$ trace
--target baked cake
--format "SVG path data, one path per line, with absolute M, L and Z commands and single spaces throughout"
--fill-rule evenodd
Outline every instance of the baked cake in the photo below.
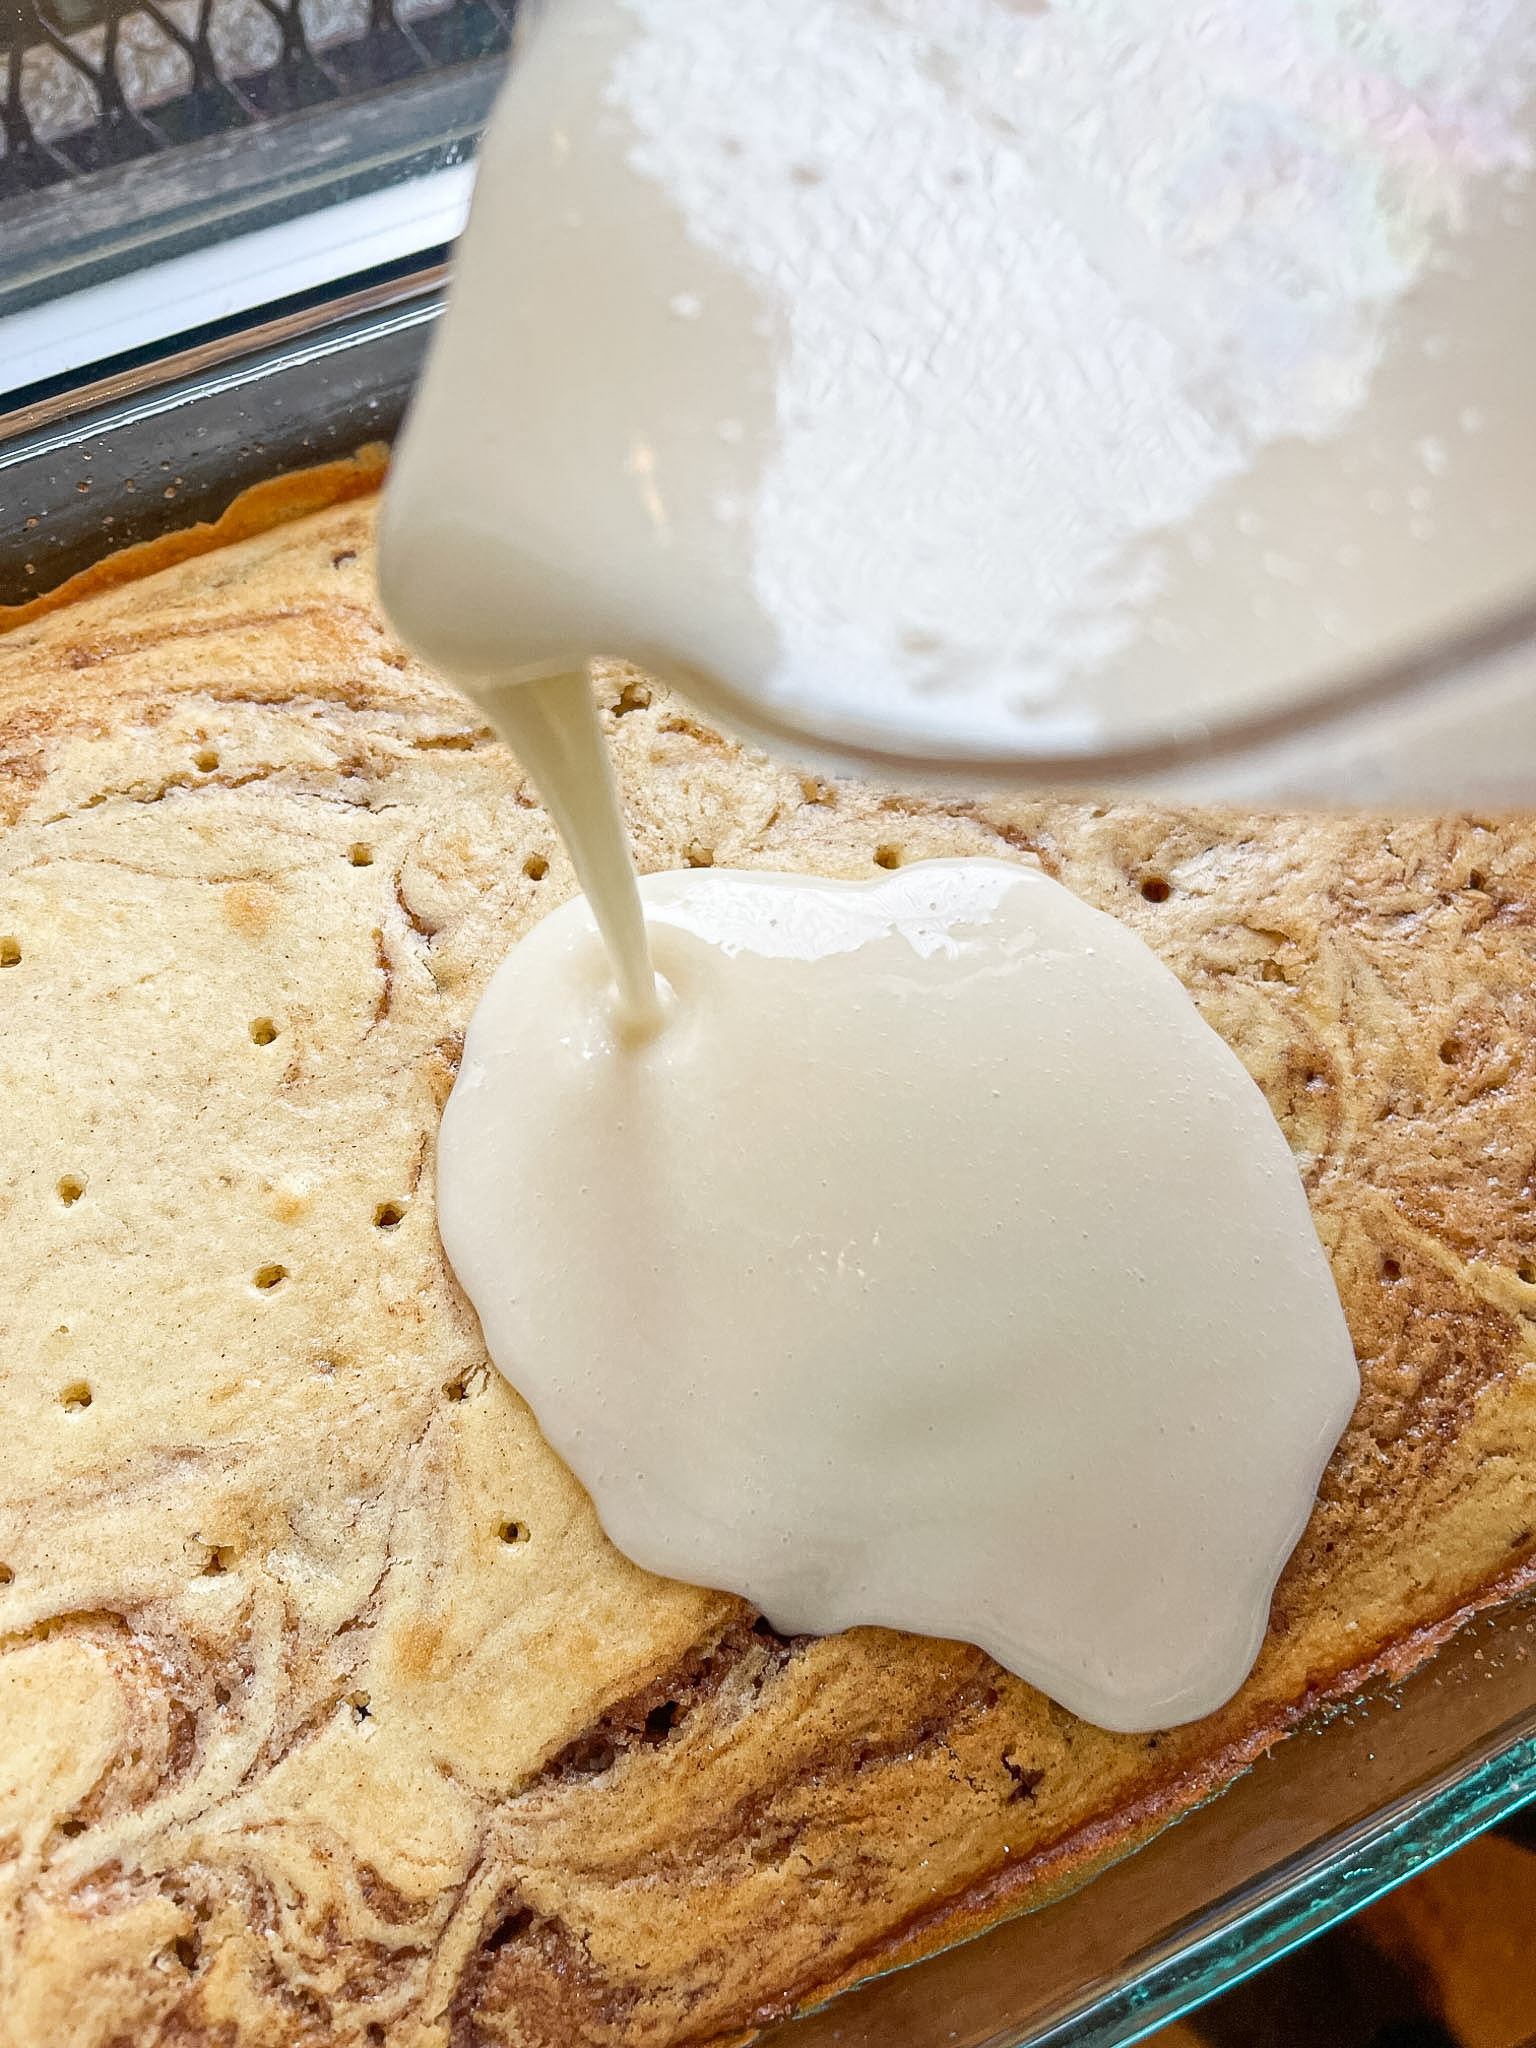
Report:
M 1078 1721 L 968 1647 L 877 1632 L 785 1641 L 731 1597 L 647 1577 L 608 1546 L 587 1501 L 487 1358 L 433 1228 L 433 1136 L 476 997 L 508 946 L 573 886 L 560 844 L 516 764 L 468 707 L 395 644 L 373 596 L 373 500 L 360 497 L 53 610 L 0 638 L 0 1053 L 10 1132 L 1 1169 L 3 1442 L 0 1446 L 0 1853 L 4 1853 L 0 2034 L 7 2048 L 657 2047 L 718 2041 L 1025 1907 L 1209 1793 L 1321 1702 L 1418 1661 L 1472 1609 L 1516 1591 L 1536 1570 L 1536 819 L 1276 817 L 1026 800 L 932 802 L 803 777 L 733 744 L 636 671 L 612 666 L 596 679 L 641 867 L 720 862 L 859 877 L 903 860 L 977 852 L 1033 862 L 1138 931 L 1166 958 L 1263 1087 L 1293 1147 L 1355 1336 L 1364 1387 L 1247 1685 L 1220 1714 L 1160 1736 L 1110 1735 Z

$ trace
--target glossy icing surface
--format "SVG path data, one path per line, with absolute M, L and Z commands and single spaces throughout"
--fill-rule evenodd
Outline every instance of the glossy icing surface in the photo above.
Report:
M 1259 1091 L 1159 959 L 1119 924 L 1028 868 L 978 859 L 921 863 L 866 884 L 714 869 L 647 877 L 641 886 L 667 1022 L 644 1044 L 615 1028 L 608 964 L 587 903 L 578 897 L 541 922 L 509 955 L 477 1010 L 441 1135 L 438 1210 L 444 1244 L 479 1313 L 491 1353 L 590 1492 L 612 1539 L 651 1570 L 745 1594 L 782 1630 L 824 1632 L 874 1622 L 976 1642 L 1076 1712 L 1108 1728 L 1156 1728 L 1213 1710 L 1238 1687 L 1258 1650 L 1274 1585 L 1359 1389 L 1350 1340 L 1289 1149 Z

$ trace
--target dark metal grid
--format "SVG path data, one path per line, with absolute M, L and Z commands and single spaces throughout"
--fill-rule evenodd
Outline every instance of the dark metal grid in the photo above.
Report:
M 221 75 L 213 41 L 223 0 L 199 0 L 190 32 L 156 0 L 0 0 L 0 61 L 4 65 L 0 117 L 5 152 L 0 158 L 0 202 L 294 112 L 368 95 L 423 74 L 499 53 L 509 46 L 515 0 L 453 0 L 431 12 L 406 14 L 396 0 L 370 0 L 363 32 L 315 48 L 298 0 L 255 0 L 278 34 L 278 57 L 259 70 Z M 183 90 L 152 105 L 133 105 L 121 64 L 123 27 L 136 15 L 151 23 L 190 65 L 190 81 Z M 96 104 L 95 120 L 65 134 L 43 135 L 26 91 L 26 59 L 35 53 L 50 53 L 84 81 Z M 81 31 L 100 29 L 99 55 L 81 47 Z

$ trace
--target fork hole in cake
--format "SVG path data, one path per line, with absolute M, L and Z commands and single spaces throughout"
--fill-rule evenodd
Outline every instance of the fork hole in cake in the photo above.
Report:
M 59 1403 L 66 1413 L 74 1414 L 82 1412 L 91 1406 L 93 1398 L 92 1391 L 88 1383 L 84 1381 L 77 1381 L 64 1388 L 59 1395 Z
M 902 865 L 903 857 L 902 850 L 894 844 L 882 844 L 875 849 L 873 859 L 876 866 L 887 871 L 893 871 Z
M 65 1174 L 58 1182 L 56 1188 L 57 1197 L 63 1206 L 70 1207 L 84 1196 L 87 1184 L 84 1176 Z
M 0 937 L 0 967 L 13 967 L 21 963 L 22 950 L 16 938 L 12 936 Z
M 531 1533 L 527 1525 L 515 1520 L 509 1519 L 500 1523 L 497 1532 L 501 1544 L 512 1547 L 529 1542 Z
M 647 1714 L 644 1726 L 644 1740 L 649 1744 L 653 1745 L 666 1741 L 677 1725 L 682 1713 L 681 1703 L 676 1700 L 666 1700 Z
M 372 865 L 374 857 L 372 847 L 364 842 L 356 842 L 351 845 L 348 852 L 349 863 L 357 868 Z
M 252 1283 L 255 1288 L 262 1291 L 269 1291 L 274 1289 L 287 1278 L 287 1269 L 280 1264 L 263 1265 L 254 1273 Z
M 405 1209 L 402 1204 L 394 1201 L 385 1201 L 378 1204 L 374 1210 L 373 1221 L 376 1227 L 382 1230 L 391 1230 L 397 1227 L 404 1221 Z
M 1144 900 L 1157 905 L 1167 901 L 1171 894 L 1171 886 L 1165 878 L 1156 875 L 1147 877 L 1140 883 L 1140 893 Z
M 15 1574 L 13 1568 L 7 1564 L 0 1562 L 0 1588 L 8 1586 L 14 1582 Z
M 209 1577 L 225 1575 L 234 1571 L 238 1562 L 238 1553 L 235 1545 L 229 1544 L 206 1546 L 206 1553 L 201 1575 Z
M 542 881 L 548 873 L 549 862 L 543 855 L 536 853 L 531 855 L 524 861 L 522 871 L 525 877 L 535 882 Z
M 265 1047 L 273 1043 L 279 1035 L 277 1025 L 271 1018 L 263 1017 L 253 1020 L 249 1028 L 249 1034 L 253 1043 L 259 1047 Z
M 205 747 L 196 752 L 193 758 L 194 765 L 200 772 L 211 773 L 220 767 L 220 756 L 216 749 Z

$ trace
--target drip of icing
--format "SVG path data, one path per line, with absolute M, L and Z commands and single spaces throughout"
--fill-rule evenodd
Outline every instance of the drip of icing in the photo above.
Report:
M 662 1015 L 647 945 L 644 919 L 608 754 L 603 744 L 590 685 L 585 672 L 541 677 L 508 685 L 495 676 L 458 679 L 531 774 L 567 848 L 605 944 L 616 988 L 618 1016 L 629 1035 L 642 1037 L 660 1027 Z
M 668 1023 L 642 1044 L 615 1026 L 605 955 L 587 902 L 569 901 L 517 945 L 478 1006 L 441 1133 L 438 1210 L 444 1244 L 480 1315 L 490 1353 L 591 1493 L 611 1538 L 648 1568 L 742 1593 L 787 1632 L 879 1623 L 974 1641 L 1076 1712 L 1109 1728 L 1156 1728 L 1208 1712 L 1233 1693 L 1256 1655 L 1271 1594 L 1359 1388 L 1351 1343 L 1290 1153 L 1262 1095 L 1168 969 L 1126 929 L 1030 869 L 974 858 L 920 864 L 867 884 L 712 870 L 649 877 L 640 885 Z

